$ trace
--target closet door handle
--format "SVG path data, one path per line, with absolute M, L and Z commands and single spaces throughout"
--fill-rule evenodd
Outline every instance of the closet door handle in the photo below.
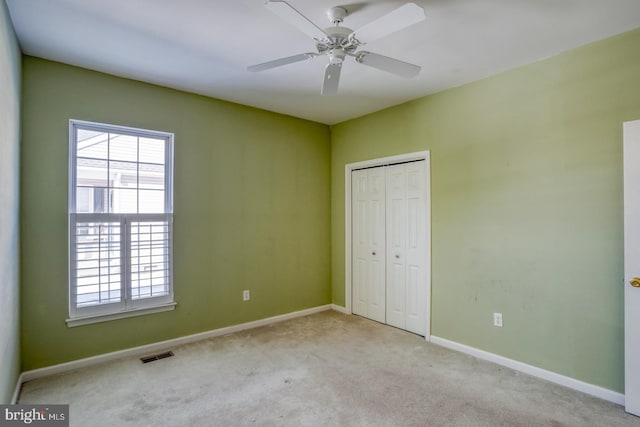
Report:
M 399 253 L 398 255 L 397 253 L 395 256 L 396 259 L 399 259 L 400 257 Z
M 372 251 L 372 255 L 375 256 L 376 254 L 375 250 L 373 253 Z

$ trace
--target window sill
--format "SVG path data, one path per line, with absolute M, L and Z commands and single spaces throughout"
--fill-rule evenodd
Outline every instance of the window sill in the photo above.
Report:
M 166 311 L 170 311 L 175 310 L 176 302 L 145 308 L 134 309 L 112 313 L 88 316 L 66 319 L 67 327 L 73 327 L 103 322 L 120 319 L 139 316 Z

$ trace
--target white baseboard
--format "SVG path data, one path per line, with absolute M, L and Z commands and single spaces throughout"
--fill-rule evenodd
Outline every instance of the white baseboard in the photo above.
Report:
M 36 379 L 59 374 L 105 362 L 131 356 L 142 356 L 169 349 L 176 346 L 245 330 L 264 326 L 333 309 L 331 304 L 324 305 L 258 320 L 172 339 L 95 356 L 37 369 L 23 372 L 20 376 L 13 399 L 17 399 L 22 383 Z
M 346 308 L 335 304 L 331 304 L 331 309 L 335 311 L 339 312 L 343 314 L 349 314 L 346 309 Z
M 480 359 L 486 360 L 527 374 L 536 377 L 597 397 L 624 406 L 625 400 L 624 394 L 617 392 L 553 372 L 482 350 L 452 341 L 432 335 L 430 341 L 434 344 L 474 356 Z

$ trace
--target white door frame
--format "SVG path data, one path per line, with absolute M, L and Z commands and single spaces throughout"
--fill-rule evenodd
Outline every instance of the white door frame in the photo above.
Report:
M 625 408 L 627 412 L 640 416 L 640 364 L 637 359 L 640 354 L 640 344 L 638 340 L 638 324 L 640 320 L 640 289 L 631 286 L 630 282 L 640 275 L 640 184 L 640 170 L 637 166 L 637 160 L 640 156 L 640 120 L 623 123 L 623 165 L 624 187 L 624 284 L 625 316 L 624 338 L 625 358 Z
M 382 166 L 399 163 L 422 160 L 426 160 L 425 175 L 425 201 L 426 205 L 424 222 L 425 220 L 425 225 L 427 244 L 427 259 L 425 260 L 426 276 L 426 295 L 427 297 L 425 319 L 426 319 L 425 336 L 426 341 L 430 341 L 431 297 L 431 210 L 430 187 L 430 151 L 416 152 L 358 162 L 345 165 L 345 309 L 348 314 L 352 314 L 352 193 L 352 187 L 351 172 L 356 169 L 360 169 L 370 167 Z

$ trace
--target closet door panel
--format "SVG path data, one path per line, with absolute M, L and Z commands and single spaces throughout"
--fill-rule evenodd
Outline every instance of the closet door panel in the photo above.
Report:
M 407 241 L 405 258 L 407 271 L 405 329 L 424 336 L 426 330 L 426 310 L 427 298 L 426 291 L 427 287 L 426 267 L 427 245 L 425 220 L 426 212 L 425 187 L 425 169 L 426 161 L 408 163 L 405 165 L 406 179 L 406 200 L 407 210 L 406 225 Z
M 385 192 L 384 172 L 376 169 L 365 169 L 352 172 L 352 257 L 353 272 L 352 285 L 353 313 L 384 323 L 386 302 L 385 287 L 385 204 L 384 196 Z
M 368 290 L 366 286 L 369 266 L 368 265 L 367 249 L 368 243 L 367 222 L 368 204 L 367 197 L 368 187 L 366 171 L 352 171 L 352 264 L 353 268 L 352 287 L 352 313 L 363 316 L 367 316 L 368 300 Z
M 386 232 L 385 219 L 386 215 L 385 206 L 385 176 L 383 168 L 372 168 L 366 170 L 368 178 L 369 222 L 369 256 L 370 272 L 367 285 L 369 290 L 369 303 L 367 313 L 367 317 L 380 322 L 385 323 L 386 319 L 385 267 L 386 251 Z
M 406 199 L 405 164 L 386 166 L 387 187 L 386 191 L 387 227 L 387 300 L 386 314 L 388 324 L 405 330 L 406 304 L 406 275 L 405 252 L 407 235 L 406 224 Z

